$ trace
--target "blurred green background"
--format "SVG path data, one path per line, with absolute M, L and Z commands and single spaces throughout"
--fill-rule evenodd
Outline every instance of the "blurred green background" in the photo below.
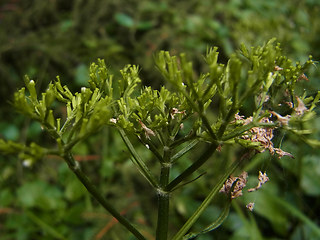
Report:
M 57 75 L 75 92 L 87 82 L 89 64 L 99 58 L 103 58 L 116 77 L 120 68 L 129 63 L 140 65 L 143 83 L 157 88 L 164 83 L 153 63 L 153 54 L 160 50 L 168 50 L 174 54 L 185 52 L 194 63 L 196 71 L 200 72 L 204 66 L 203 56 L 208 46 L 219 46 L 220 62 L 226 62 L 231 54 L 244 42 L 247 46 L 262 44 L 274 36 L 280 42 L 285 54 L 295 61 L 305 61 L 311 53 L 315 61 L 320 60 L 320 0 L 227 0 L 148 1 L 144 0 L 73 0 L 68 1 L 58 0 L 0 0 L 0 138 L 22 142 L 32 141 L 50 147 L 51 141 L 41 130 L 39 125 L 18 115 L 12 108 L 11 103 L 14 92 L 24 85 L 23 78 L 25 74 L 36 81 L 41 92 Z M 105 212 L 88 194 L 62 161 L 50 156 L 30 167 L 23 166 L 23 160 L 16 156 L 0 156 L 0 240 L 19 239 L 134 239 Z M 295 159 L 285 158 L 278 160 L 265 153 L 257 156 L 246 168 L 254 186 L 259 169 L 267 172 L 271 181 L 256 193 L 248 195 L 234 201 L 232 211 L 226 222 L 216 231 L 198 238 L 203 240 L 216 239 L 320 239 L 320 220 L 317 213 L 320 209 L 320 151 L 310 147 L 294 137 L 280 133 L 275 140 L 285 150 L 295 155 Z M 110 201 L 142 230 L 148 239 L 152 239 L 156 222 L 156 196 L 129 160 L 129 155 L 116 132 L 106 129 L 99 134 L 76 146 L 75 156 L 81 163 L 86 172 Z M 222 172 L 226 162 L 236 157 L 235 149 L 231 148 L 214 156 L 216 160 L 207 164 L 205 168 L 211 170 L 197 181 L 172 195 L 171 233 L 178 230 L 196 208 Z M 310 81 L 302 83 L 300 88 L 312 96 L 320 87 L 319 70 L 315 67 L 306 73 Z M 224 203 L 218 198 L 197 223 L 194 231 L 216 219 Z M 191 163 L 194 152 L 186 157 L 175 170 L 183 169 Z M 152 168 L 157 168 L 150 155 L 137 145 Z M 250 213 L 244 208 L 247 201 L 256 201 L 254 213 Z M 314 137 L 320 138 L 320 119 L 314 119 L 313 131 L 318 133 Z

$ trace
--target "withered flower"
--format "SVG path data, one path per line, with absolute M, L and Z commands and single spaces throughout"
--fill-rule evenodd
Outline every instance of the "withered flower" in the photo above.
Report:
M 171 113 L 170 114 L 172 119 L 174 119 L 176 114 L 185 114 L 185 110 L 181 111 L 180 111 L 176 108 L 172 108 Z
M 283 156 L 289 156 L 292 158 L 294 157 L 289 153 L 282 150 L 278 148 L 274 148 L 273 143 L 271 140 L 273 137 L 273 128 L 267 127 L 254 127 L 250 129 L 249 129 L 246 134 L 242 136 L 242 139 L 249 140 L 253 142 L 259 142 L 263 148 L 262 149 L 257 151 L 263 152 L 267 149 L 272 155 L 276 153 L 277 154 L 278 154 L 280 158 Z M 271 113 L 277 116 L 279 121 L 284 125 L 287 125 L 290 118 L 290 114 L 284 117 L 272 111 L 271 111 Z M 246 125 L 252 122 L 252 117 L 251 117 L 244 119 L 243 116 L 236 114 L 235 117 L 235 121 L 238 120 L 242 120 L 244 121 L 244 125 Z M 273 123 L 267 118 L 265 117 L 260 120 L 260 122 L 267 123 Z
M 234 182 L 236 182 L 232 192 L 231 193 L 231 198 L 233 199 L 238 197 L 242 195 L 242 189 L 246 186 L 248 174 L 244 171 L 238 176 L 240 177 L 229 177 L 226 181 L 222 187 L 219 192 L 229 194 Z
M 250 140 L 253 142 L 261 142 L 259 143 L 263 146 L 263 150 L 261 151 L 262 153 L 265 149 L 269 149 L 269 150 L 273 148 L 273 144 L 271 140 L 273 137 L 273 130 L 272 128 L 254 127 L 248 131 L 248 134 L 242 136 L 242 138 L 246 140 Z M 267 123 L 272 122 L 267 118 L 265 117 L 260 120 L 260 122 Z M 248 117 L 250 118 L 245 119 L 245 125 L 250 124 L 248 123 L 252 122 L 252 117 Z
M 275 153 L 279 156 L 279 158 L 283 157 L 284 156 L 290 156 L 288 157 L 293 158 L 295 157 L 291 154 L 282 150 L 283 149 L 278 148 L 274 148 Z
M 150 139 L 150 135 L 155 136 L 155 134 L 150 128 L 146 127 L 146 126 L 140 119 L 139 122 L 141 126 L 145 133 L 146 138 Z
M 304 113 L 307 109 L 304 104 L 302 100 L 298 97 L 296 95 L 296 97 L 298 104 L 298 105 L 295 109 L 296 114 L 299 116 L 303 115 Z
M 251 202 L 247 204 L 246 207 L 248 209 L 251 211 L 253 211 L 254 205 L 256 203 L 253 202 Z
M 293 103 L 291 102 L 285 102 L 285 104 L 286 104 L 290 107 L 288 108 L 293 108 Z
M 276 71 L 280 71 L 284 69 L 278 66 L 275 66 L 274 69 Z
M 252 192 L 257 190 L 261 188 L 262 185 L 268 181 L 269 181 L 269 179 L 266 174 L 266 173 L 267 172 L 263 173 L 260 171 L 259 170 L 259 174 L 258 181 L 259 179 L 258 185 L 254 188 L 252 188 L 248 189 L 248 192 Z
M 272 113 L 275 117 L 276 115 L 277 119 L 281 124 L 282 125 L 288 125 L 288 123 L 291 117 L 291 115 L 287 115 L 284 117 L 277 113 L 273 111 L 270 111 L 270 113 Z
M 309 81 L 308 77 L 307 77 L 304 73 L 300 75 L 298 79 L 298 80 L 302 80 Z

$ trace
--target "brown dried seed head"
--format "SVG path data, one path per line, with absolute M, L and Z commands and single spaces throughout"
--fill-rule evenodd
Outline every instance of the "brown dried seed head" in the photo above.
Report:
M 172 119 L 174 119 L 176 114 L 185 114 L 186 111 L 185 110 L 181 111 L 180 111 L 176 108 L 172 108 L 171 112 L 170 113 Z
M 291 108 L 293 108 L 293 103 L 291 102 L 285 102 L 285 104 L 286 104 Z
M 146 126 L 140 119 L 139 122 L 141 126 L 145 133 L 146 137 L 146 138 L 150 139 L 150 135 L 155 136 L 155 134 L 150 128 L 146 127 Z
M 270 113 L 271 113 L 275 116 L 276 116 L 278 121 L 279 121 L 281 125 L 288 125 L 288 123 L 291 117 L 291 115 L 287 115 L 284 117 L 277 113 L 273 111 L 270 111 Z
M 273 147 L 273 144 L 271 140 L 273 137 L 273 129 L 271 128 L 253 127 L 248 132 L 248 134 L 242 136 L 243 139 L 250 140 L 253 142 L 260 142 L 263 147 L 263 151 L 262 149 L 261 152 L 265 151 L 265 149 L 269 149 L 270 151 Z M 245 125 L 251 122 L 252 122 L 252 117 L 248 117 L 250 118 L 245 119 Z M 268 118 L 264 118 L 259 122 L 262 122 L 266 123 L 271 122 Z
M 259 181 L 256 187 L 248 189 L 248 192 L 252 192 L 257 190 L 261 188 L 263 184 L 267 182 L 268 180 L 269 182 L 269 179 L 266 174 L 266 172 L 264 173 L 263 174 L 260 170 L 259 173 L 258 179 Z
M 275 66 L 274 69 L 276 71 L 280 71 L 284 69 L 278 66 Z
M 242 195 L 242 189 L 246 186 L 247 180 L 247 176 L 248 176 L 247 172 L 243 172 L 239 177 L 231 177 L 227 179 L 225 183 L 220 190 L 220 192 L 224 193 L 229 194 L 232 187 L 235 181 L 237 181 L 235 186 L 234 187 L 232 192 L 231 193 L 231 198 L 233 199 L 238 197 Z
M 263 172 L 259 171 L 259 178 L 258 176 L 259 182 L 261 185 L 267 182 L 268 180 L 269 182 L 269 179 L 267 175 L 266 176 L 266 172 L 262 173 Z
M 296 99 L 298 103 L 298 105 L 295 109 L 296 114 L 299 116 L 303 115 L 305 111 L 309 110 L 305 107 L 305 106 L 303 102 L 300 98 L 296 96 Z
M 308 77 L 304 74 L 301 74 L 298 79 L 298 80 L 302 80 L 309 81 Z
M 293 158 L 295 157 L 291 154 L 282 150 L 283 149 L 278 148 L 274 148 L 276 154 L 278 154 L 279 158 L 283 157 L 284 156 L 290 156 L 288 157 Z
M 251 202 L 247 204 L 246 207 L 248 209 L 251 211 L 253 211 L 254 205 L 256 203 Z

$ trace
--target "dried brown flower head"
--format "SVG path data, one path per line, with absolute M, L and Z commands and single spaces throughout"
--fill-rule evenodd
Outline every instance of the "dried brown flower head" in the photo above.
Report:
M 302 80 L 309 81 L 308 77 L 307 77 L 304 73 L 300 75 L 298 79 L 298 80 Z
M 271 140 L 273 137 L 273 130 L 272 128 L 254 127 L 248 131 L 248 134 L 242 136 L 243 139 L 252 141 L 253 142 L 258 142 L 263 146 L 263 150 L 261 151 L 262 153 L 265 149 L 269 149 L 269 150 L 273 148 L 273 144 Z M 252 117 L 248 117 L 250 118 L 244 119 L 245 120 L 244 124 L 246 125 L 252 122 Z M 265 117 L 260 120 L 260 122 L 267 123 L 272 122 L 267 118 Z
M 284 156 L 288 156 L 292 158 L 294 157 L 289 153 L 282 150 L 278 148 L 274 148 L 272 140 L 273 136 L 273 128 L 267 127 L 253 127 L 247 131 L 247 133 L 242 136 L 242 139 L 248 140 L 254 142 L 259 142 L 263 148 L 258 150 L 259 152 L 263 152 L 267 150 L 272 154 L 278 154 L 280 158 Z M 286 117 L 282 117 L 282 116 L 272 111 L 270 112 L 275 115 L 281 123 L 283 125 L 287 125 L 289 120 L 291 116 L 287 115 Z M 242 115 L 241 117 L 238 113 L 235 116 L 235 121 L 239 120 L 243 120 L 244 121 L 244 125 L 246 125 L 252 122 L 252 117 L 251 117 L 244 119 Z M 272 121 L 268 120 L 270 119 L 265 117 L 260 120 L 260 122 L 265 123 L 272 123 Z
M 279 158 L 283 157 L 284 156 L 290 156 L 288 157 L 293 158 L 295 157 L 291 154 L 282 150 L 283 149 L 278 148 L 274 148 L 274 150 L 276 153 L 277 155 L 278 153 Z
M 284 69 L 278 66 L 275 66 L 274 69 L 276 71 L 280 71 Z
M 288 125 L 288 123 L 291 117 L 291 115 L 287 115 L 284 117 L 277 113 L 273 111 L 270 111 L 270 113 L 271 113 L 275 116 L 276 116 L 278 121 L 279 121 L 281 125 Z
M 141 126 L 145 133 L 146 138 L 150 139 L 150 135 L 155 136 L 155 134 L 150 128 L 146 127 L 146 126 L 140 119 L 139 122 Z
M 219 192 L 229 194 L 234 183 L 235 182 L 236 182 L 232 192 L 231 193 L 231 198 L 233 199 L 238 197 L 242 195 L 242 189 L 246 186 L 248 174 L 244 171 L 238 176 L 240 177 L 229 177 L 226 181 L 222 187 Z
M 184 115 L 185 114 L 185 110 L 181 111 L 180 111 L 176 108 L 172 108 L 171 113 L 170 114 L 172 119 L 174 119 L 176 114 L 183 114 Z
M 267 182 L 268 180 L 269 182 L 269 179 L 266 174 L 266 173 L 267 172 L 263 173 L 260 171 L 259 170 L 259 175 L 258 179 L 259 181 L 256 187 L 254 188 L 252 188 L 248 189 L 248 192 L 252 192 L 257 190 L 261 188 L 263 184 Z
M 286 104 L 290 107 L 288 108 L 293 108 L 293 103 L 291 102 L 285 102 L 285 104 Z
M 247 204 L 246 207 L 248 209 L 251 211 L 253 211 L 254 205 L 256 203 L 253 202 L 251 202 Z
M 298 105 L 295 109 L 296 114 L 299 116 L 303 115 L 306 110 L 308 110 L 305 106 L 303 102 L 300 98 L 296 96 L 296 99 L 298 103 Z

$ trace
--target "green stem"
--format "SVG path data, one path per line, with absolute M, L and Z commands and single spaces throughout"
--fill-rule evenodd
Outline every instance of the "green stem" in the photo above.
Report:
M 164 161 L 161 166 L 160 181 L 160 189 L 158 189 L 158 217 L 156 235 L 156 240 L 167 240 L 168 235 L 169 209 L 169 192 L 162 190 L 168 185 L 170 173 L 171 164 L 170 161 L 171 153 L 171 149 L 165 145 L 164 150 L 164 154 L 163 159 Z
M 171 162 L 174 163 L 181 157 L 189 151 L 199 143 L 199 140 L 194 140 L 191 142 L 186 146 L 178 152 L 173 156 L 171 158 Z
M 124 130 L 120 129 L 118 129 L 121 136 L 123 140 L 131 154 L 133 158 L 132 159 L 134 163 L 137 167 L 138 169 L 141 173 L 155 189 L 157 189 L 159 185 L 156 179 L 153 175 L 149 169 L 145 164 L 139 155 L 136 151 L 134 147 L 131 143 L 129 139 Z
M 218 138 L 220 139 L 223 135 L 228 125 L 236 112 L 238 108 L 236 108 L 235 102 L 234 102 L 231 108 L 223 122 L 218 131 Z
M 205 152 L 190 166 L 183 172 L 177 177 L 173 180 L 166 186 L 165 190 L 169 192 L 174 188 L 180 183 L 188 177 L 205 163 L 212 155 L 215 151 L 218 146 L 218 144 L 216 143 L 211 143 L 207 148 Z
M 179 231 L 172 239 L 173 240 L 181 240 L 183 237 L 188 231 L 200 216 L 203 212 L 209 205 L 213 199 L 219 191 L 226 180 L 229 177 L 245 158 L 246 157 L 242 157 L 241 159 L 235 162 L 226 170 L 224 174 L 202 203 L 194 213 L 183 226 Z
M 203 123 L 205 126 L 209 134 L 213 140 L 213 141 L 217 140 L 217 137 L 215 133 L 214 133 L 209 121 L 205 114 L 202 112 L 200 113 L 199 114 L 200 118 L 202 119 Z
M 167 240 L 168 233 L 169 207 L 169 193 L 161 190 L 159 190 L 158 195 L 158 217 L 156 235 L 156 240 Z M 161 172 L 160 181 L 167 182 L 169 178 L 168 178 L 170 170 L 170 167 L 164 167 L 166 166 L 162 167 Z
M 195 102 L 195 100 L 194 100 L 191 98 L 186 90 L 179 88 L 180 92 L 182 93 L 189 103 L 191 107 L 192 107 L 195 112 L 199 112 L 198 113 L 204 124 L 209 134 L 212 138 L 213 140 L 217 140 L 217 137 L 212 128 L 209 122 L 209 121 L 203 111 L 203 105 L 201 101 L 200 100 L 196 101 L 198 103 L 198 106 Z
M 79 164 L 74 159 L 71 153 L 64 153 L 64 158 L 67 163 L 69 167 L 75 174 L 81 182 L 95 199 L 116 219 L 139 240 L 146 240 L 144 236 L 125 218 L 113 207 L 113 205 L 108 202 L 83 172 L 80 168 Z

